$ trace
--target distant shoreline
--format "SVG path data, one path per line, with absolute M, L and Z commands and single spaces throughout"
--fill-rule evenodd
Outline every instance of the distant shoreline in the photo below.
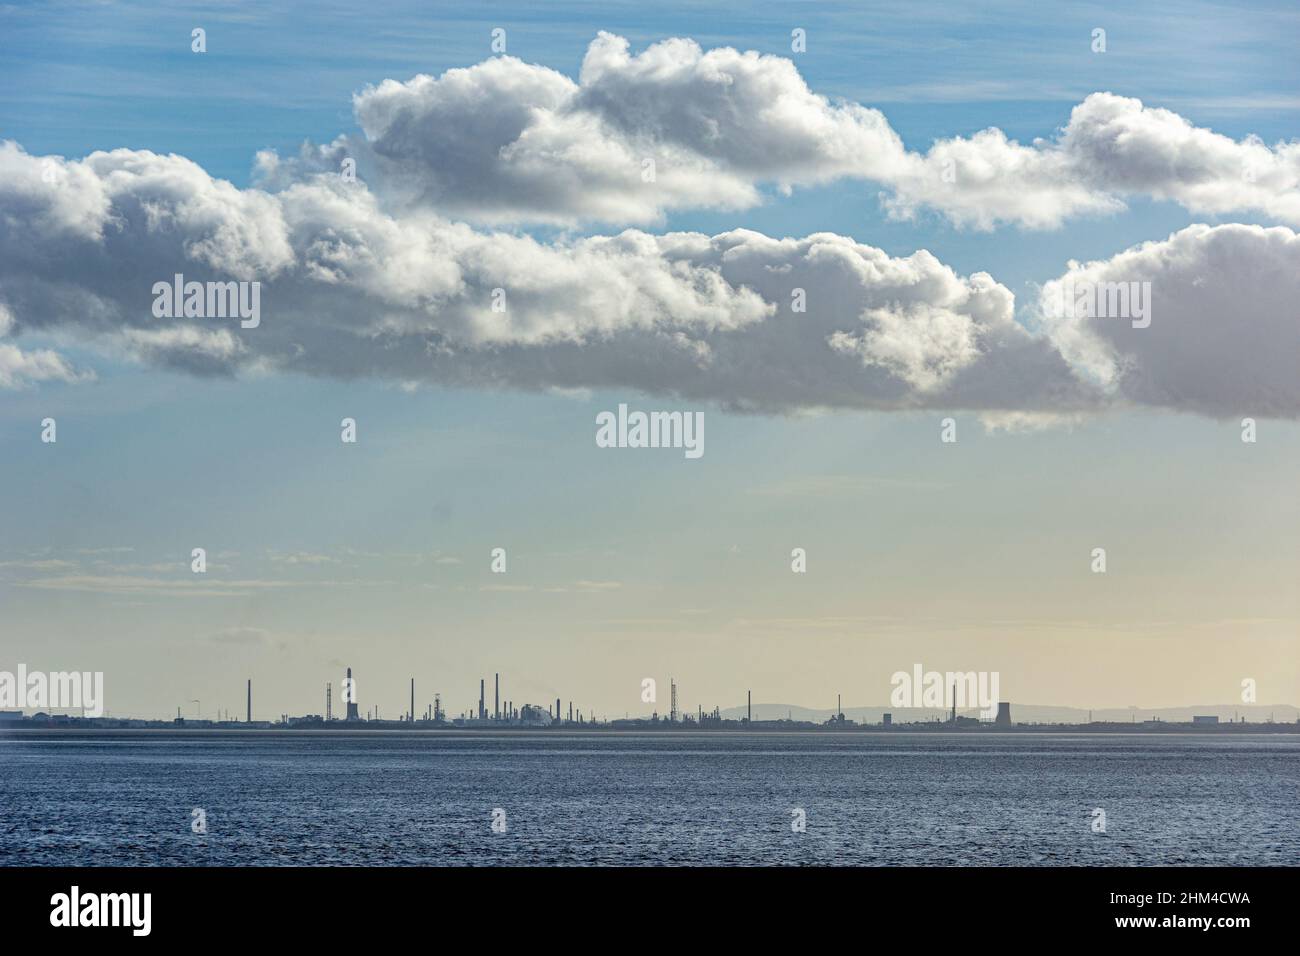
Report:
M 886 728 L 879 725 L 825 727 L 820 725 L 783 726 L 781 722 L 756 722 L 751 726 L 697 728 L 693 727 L 633 727 L 591 723 L 565 727 L 481 726 L 414 726 L 406 722 L 366 721 L 287 725 L 280 723 L 177 725 L 162 722 L 138 725 L 89 725 L 71 721 L 64 723 L 24 723 L 0 727 L 0 740 L 31 735 L 121 735 L 144 734 L 191 735 L 245 734 L 322 735 L 414 734 L 461 737 L 485 734 L 527 737 L 620 735 L 666 737 L 699 736 L 796 735 L 877 736 L 950 734 L 987 736 L 1053 734 L 1085 734 L 1143 736 L 1159 735 L 1234 736 L 1300 735 L 1300 723 L 1193 725 L 1189 723 L 1130 724 L 1120 723 L 1079 725 L 1051 724 L 964 727 L 945 723 L 894 725 Z

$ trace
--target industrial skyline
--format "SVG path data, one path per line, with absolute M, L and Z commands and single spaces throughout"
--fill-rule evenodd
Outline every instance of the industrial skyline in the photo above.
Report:
M 245 683 L 244 724 L 358 723 L 408 724 L 421 723 L 461 727 L 506 726 L 524 727 L 609 725 L 629 721 L 719 727 L 729 719 L 741 725 L 778 722 L 848 726 L 858 722 L 846 715 L 842 693 L 836 692 L 835 707 L 824 721 L 803 715 L 826 713 L 799 706 L 801 720 L 793 720 L 794 707 L 787 704 L 760 704 L 760 709 L 785 708 L 786 717 L 756 716 L 752 690 L 746 690 L 746 701 L 741 707 L 697 704 L 694 711 L 679 706 L 677 679 L 670 677 L 668 709 L 662 713 L 657 700 L 645 701 L 642 709 L 630 708 L 619 714 L 597 713 L 579 706 L 560 697 L 542 704 L 501 697 L 501 672 L 493 672 L 493 703 L 488 707 L 485 677 L 479 679 L 478 698 L 456 713 L 448 713 L 443 705 L 441 690 L 417 705 L 416 676 L 409 677 L 407 708 L 385 716 L 378 700 L 363 705 L 350 665 L 343 680 L 346 711 L 341 719 L 332 714 L 333 682 L 324 684 L 324 711 L 320 714 L 293 714 L 278 709 L 270 720 L 264 714 L 254 721 L 254 680 L 250 676 Z M 848 709 L 865 721 L 864 715 L 874 716 L 872 723 L 888 727 L 905 722 L 959 726 L 1012 726 L 1010 701 L 998 700 L 996 717 L 983 716 L 973 701 L 959 708 L 955 684 L 949 702 L 942 708 L 930 706 L 859 705 Z M 1256 723 L 1300 723 L 1300 708 L 1285 704 L 1216 705 L 1158 709 L 1166 711 L 1231 711 L 1225 723 L 1251 722 L 1243 713 L 1257 717 Z M 230 711 L 219 706 L 205 716 L 199 708 L 188 718 L 179 705 L 173 723 L 239 723 L 230 719 Z M 1126 715 L 1129 723 L 1137 723 L 1139 714 L 1159 711 L 1155 709 L 1130 707 Z M 119 710 L 112 719 L 159 719 Z M 1191 715 L 1191 723 L 1219 722 L 1218 715 Z M 1293 715 L 1290 720 L 1274 721 L 1277 710 Z M 1034 713 L 1052 709 L 1049 704 L 1028 708 Z M 1072 724 L 1067 720 L 1049 720 L 1044 723 Z M 1115 723 L 1113 711 L 1110 720 L 1102 719 L 1095 723 Z M 1160 718 L 1143 718 L 1144 723 L 1159 722 Z M 1087 723 L 1093 723 L 1093 710 L 1089 709 Z M 19 712 L 9 711 L 7 715 L 15 718 Z M 63 712 L 77 717 L 76 710 Z M 37 711 L 29 706 L 28 715 Z M 735 712 L 735 719 L 724 715 Z

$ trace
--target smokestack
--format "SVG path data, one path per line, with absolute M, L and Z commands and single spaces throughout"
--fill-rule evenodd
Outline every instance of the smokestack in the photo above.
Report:
M 414 679 L 412 676 L 410 683 L 410 707 L 409 718 L 411 722 L 414 722 L 414 700 L 415 694 L 414 683 Z
M 251 724 L 251 677 L 247 682 L 247 703 L 246 722 Z
M 500 709 L 499 684 L 499 673 L 495 673 L 495 679 L 494 702 L 494 719 L 499 720 L 501 716 Z
M 359 710 L 355 685 L 352 678 L 352 670 L 349 666 L 346 671 L 346 678 L 344 686 L 344 695 L 346 719 L 350 721 L 355 720 L 361 720 Z
M 752 723 L 752 691 L 747 691 L 747 723 Z
M 480 685 L 479 720 L 483 720 L 485 716 L 485 680 L 481 678 Z
M 560 723 L 561 717 L 561 699 L 557 697 L 556 701 L 555 714 L 555 719 L 557 724 Z

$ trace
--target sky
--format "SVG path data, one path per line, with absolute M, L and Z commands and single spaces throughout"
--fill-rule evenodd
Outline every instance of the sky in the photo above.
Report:
M 414 676 L 420 712 L 437 691 L 449 713 L 473 709 L 483 676 L 518 705 L 563 699 L 600 716 L 647 713 L 641 680 L 677 681 L 685 710 L 763 701 L 815 707 L 885 705 L 895 670 L 996 670 L 1012 703 L 1107 707 L 1237 703 L 1243 678 L 1256 680 L 1260 704 L 1300 703 L 1300 515 L 1294 487 L 1300 464 L 1300 66 L 1300 13 L 1290 4 L 875 5 L 495 4 L 489 13 L 452 4 L 104 4 L 0 4 L 0 669 L 102 670 L 111 714 L 242 713 L 245 679 L 254 679 L 254 718 L 322 711 L 325 685 L 353 667 L 362 708 L 398 716 Z M 175 275 L 262 283 L 260 324 L 156 316 L 152 286 Z M 596 446 L 596 416 L 619 407 L 703 413 L 705 453 Z M 1051 294 L 1065 282 L 1151 282 L 1151 324 L 1061 314 Z M 356 420 L 357 442 L 340 441 L 342 419 Z M 40 441 L 44 418 L 57 421 L 57 442 Z

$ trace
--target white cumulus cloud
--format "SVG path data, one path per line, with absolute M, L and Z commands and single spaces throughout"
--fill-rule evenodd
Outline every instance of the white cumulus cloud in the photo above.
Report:
M 1291 228 L 1232 224 L 1216 226 L 1192 225 L 1161 241 L 1147 242 L 1105 260 L 1072 264 L 1063 276 L 1044 285 L 1039 304 L 1052 340 L 1082 375 L 1103 385 L 1115 398 L 1135 403 L 1215 415 L 1300 417 L 1300 236 Z M 1123 317 L 1091 316 L 1067 306 L 1071 296 L 1062 290 L 1121 284 L 1149 283 L 1150 321 L 1144 328 Z
M 987 230 L 1005 222 L 1028 228 L 1053 228 L 1071 217 L 1115 212 L 1132 196 L 1175 201 L 1197 215 L 1257 214 L 1300 225 L 1300 141 L 1266 144 L 1256 137 L 1234 140 L 1137 100 L 1099 91 L 1075 107 L 1062 129 L 1023 145 L 996 128 L 937 141 L 924 152 L 907 149 L 882 112 L 858 103 L 833 100 L 811 91 L 790 59 L 724 47 L 705 51 L 691 39 L 669 39 L 632 54 L 627 39 L 601 32 L 588 48 L 576 81 L 547 67 L 507 57 L 404 81 L 387 79 L 356 94 L 353 107 L 364 137 L 341 136 L 328 146 L 305 145 L 297 158 L 261 153 L 257 166 L 264 185 L 274 188 L 320 170 L 336 171 L 348 155 L 372 174 L 386 202 L 400 207 L 419 206 L 482 223 L 652 223 L 674 208 L 744 208 L 761 202 L 763 185 L 786 189 L 846 178 L 880 185 L 887 210 L 902 218 L 930 208 L 960 225 Z

